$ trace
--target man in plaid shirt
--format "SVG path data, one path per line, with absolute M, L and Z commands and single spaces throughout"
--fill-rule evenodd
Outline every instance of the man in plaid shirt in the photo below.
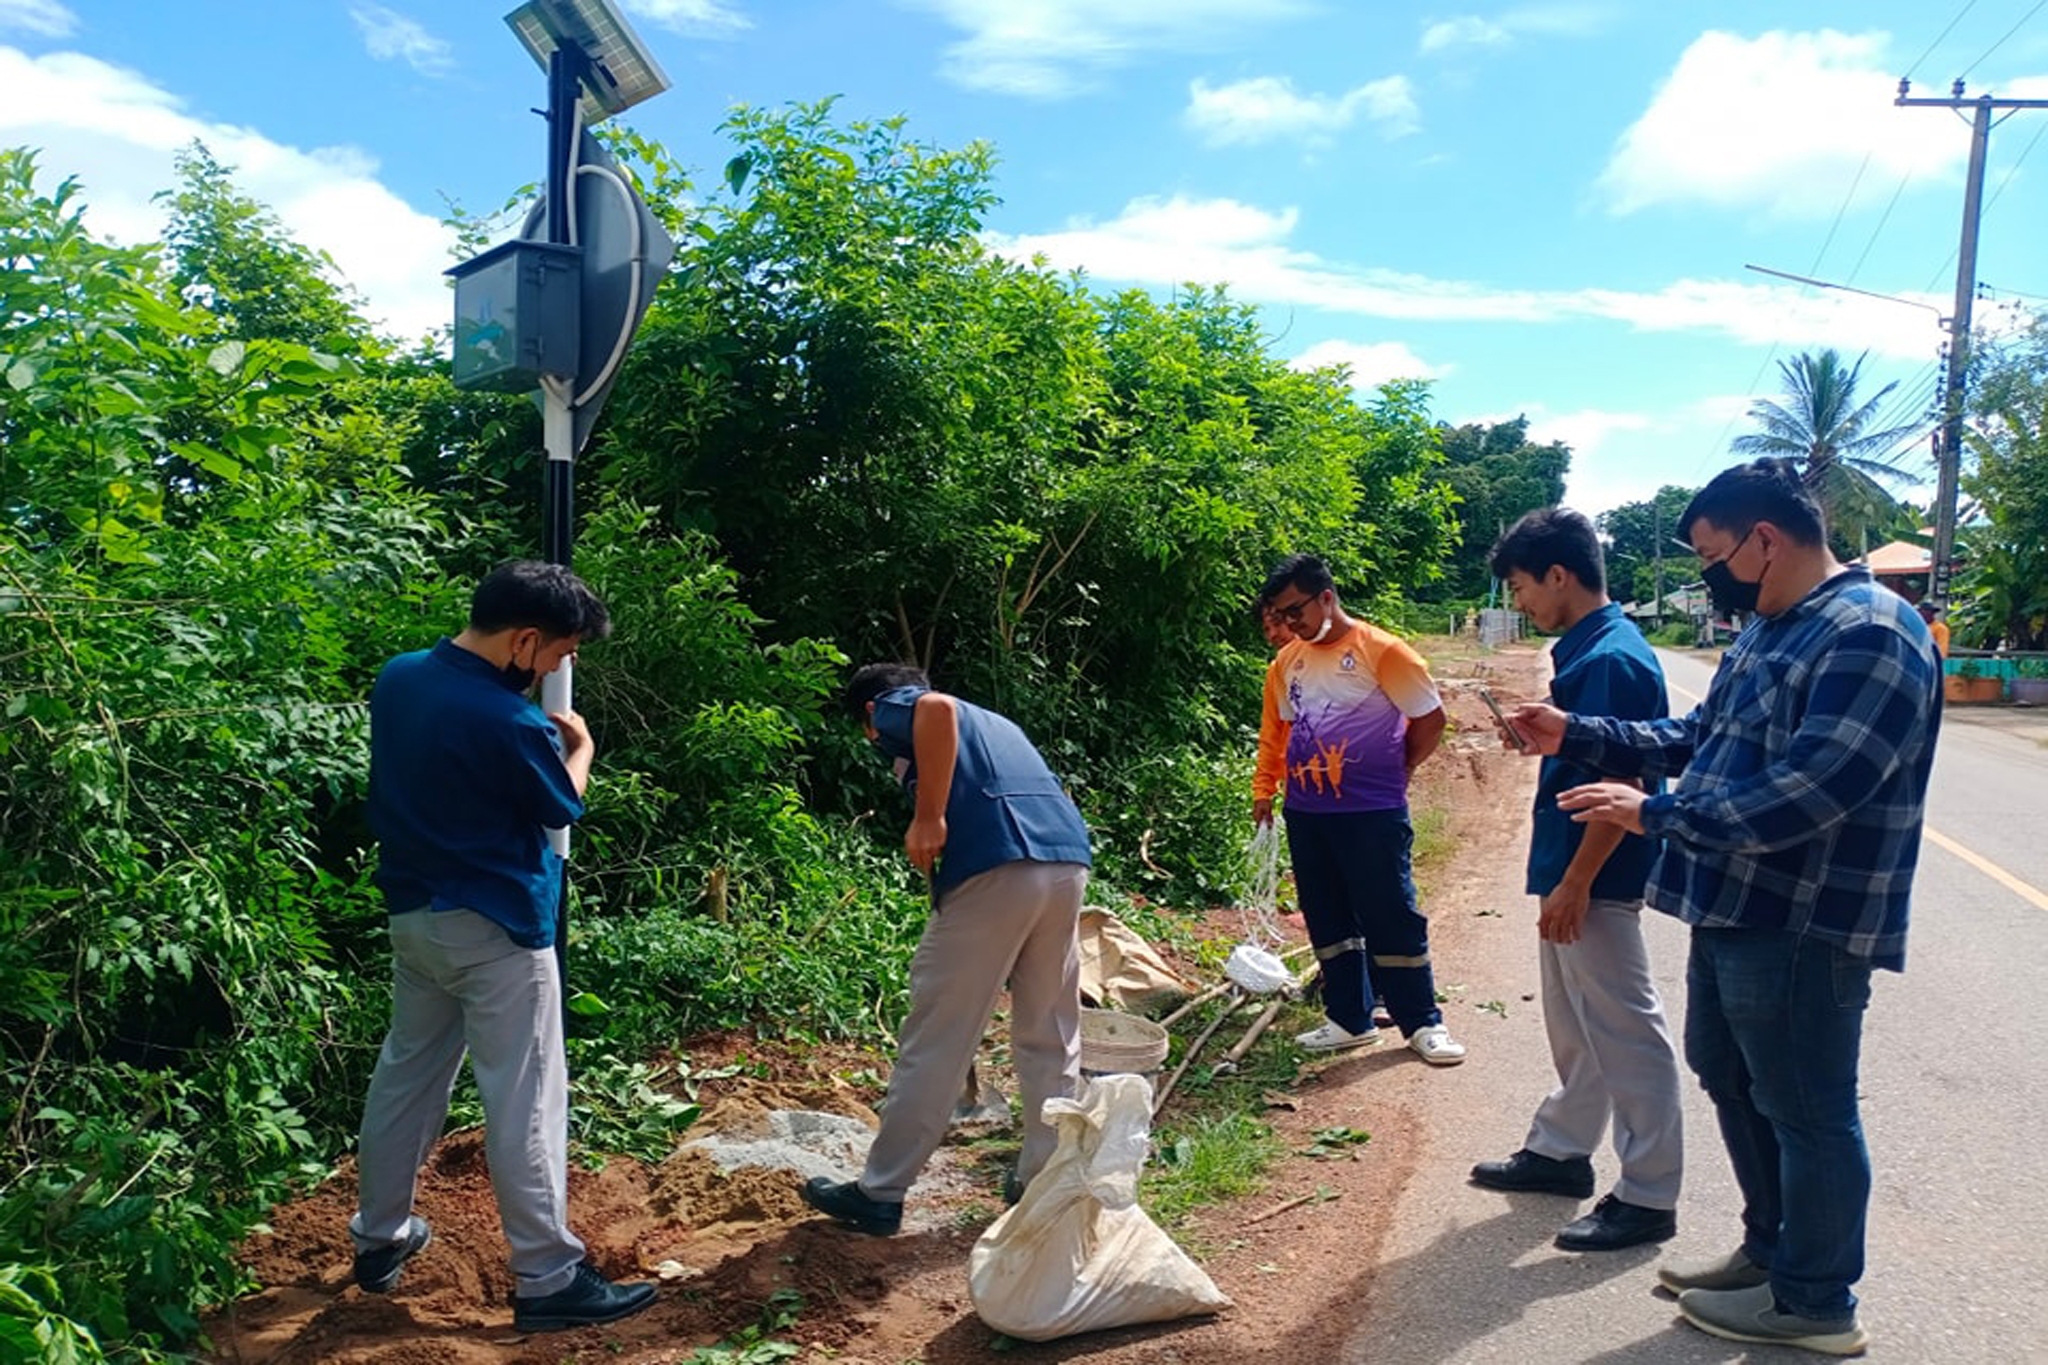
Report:
M 1692 924 L 1685 1053 L 1713 1104 L 1745 1203 L 1741 1249 L 1710 1264 L 1659 1269 L 1688 1321 L 1717 1336 L 1857 1355 L 1866 1345 L 1850 1286 L 1861 1276 L 1870 1173 L 1857 1104 L 1858 1057 L 1873 968 L 1903 969 L 1909 895 L 1940 714 L 1941 668 L 1927 629 L 1905 600 L 1833 558 L 1819 509 L 1788 462 L 1761 460 L 1724 471 L 1696 496 L 1680 520 L 1719 609 L 1756 614 L 1722 661 L 1703 704 L 1683 718 L 1643 722 L 1566 715 L 1550 706 L 1521 706 L 1510 719 L 1536 747 L 1622 776 L 1678 776 L 1670 792 L 1653 796 L 1625 783 L 1598 782 L 1563 792 L 1558 803 L 1579 821 L 1610 824 L 1663 839 L 1647 902 Z

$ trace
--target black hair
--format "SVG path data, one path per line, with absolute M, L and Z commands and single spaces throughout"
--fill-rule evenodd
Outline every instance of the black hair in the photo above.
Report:
M 1586 588 L 1596 593 L 1605 591 L 1604 557 L 1594 525 L 1582 514 L 1566 507 L 1550 507 L 1526 513 L 1500 537 L 1491 552 L 1490 566 L 1493 577 L 1504 580 L 1516 569 L 1540 579 L 1554 566 L 1561 565 Z
M 1273 602 L 1289 585 L 1313 597 L 1334 588 L 1334 580 L 1325 562 L 1319 557 L 1308 554 L 1295 554 L 1282 559 L 1267 576 L 1259 596 L 1261 605 Z
M 497 566 L 480 582 L 472 597 L 468 625 L 480 633 L 490 634 L 511 629 L 537 628 L 551 640 L 574 636 L 586 641 L 606 638 L 612 629 L 609 612 L 597 595 L 565 566 L 532 560 L 513 560 Z
M 892 662 L 878 662 L 861 666 L 849 679 L 841 697 L 848 712 L 858 718 L 865 718 L 867 704 L 886 692 L 906 687 L 930 688 L 929 678 L 922 670 L 911 664 Z
M 1696 494 L 1678 519 L 1677 534 L 1689 539 L 1693 524 L 1701 519 L 1738 538 L 1748 535 L 1759 521 L 1769 521 L 1797 543 L 1808 546 L 1824 545 L 1827 534 L 1824 514 L 1791 460 L 1767 457 L 1724 470 Z

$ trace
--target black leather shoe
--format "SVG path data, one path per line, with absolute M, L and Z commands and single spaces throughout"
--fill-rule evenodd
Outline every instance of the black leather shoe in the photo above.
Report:
M 1024 1182 L 1020 1180 L 1017 1169 L 1013 1167 L 1006 1172 L 1003 1183 L 1002 1195 L 1005 1206 L 1014 1207 L 1020 1200 L 1025 1188 Z
M 425 1220 L 415 1215 L 409 1219 L 405 1235 L 399 1241 L 388 1246 L 356 1254 L 353 1263 L 354 1282 L 367 1293 L 387 1294 L 395 1287 L 404 1264 L 431 1242 L 431 1231 Z
M 1555 1244 L 1562 1249 L 1577 1251 L 1605 1251 L 1668 1240 L 1676 1234 L 1675 1212 L 1633 1205 L 1610 1194 L 1601 1198 L 1590 1213 L 1564 1227 L 1555 1237 Z
M 563 1330 L 619 1320 L 645 1308 L 655 1299 L 656 1287 L 650 1283 L 612 1284 L 587 1260 L 579 1264 L 568 1287 L 545 1296 L 514 1296 L 514 1330 L 529 1333 Z
M 1471 1169 L 1470 1182 L 1484 1187 L 1503 1191 L 1549 1193 L 1581 1198 L 1591 1196 L 1594 1186 L 1594 1175 L 1589 1157 L 1582 1156 L 1563 1160 L 1546 1157 L 1522 1148 L 1504 1161 L 1479 1163 Z
M 901 1202 L 878 1201 L 866 1195 L 855 1181 L 836 1183 L 815 1176 L 802 1187 L 801 1196 L 808 1206 L 869 1235 L 886 1236 L 895 1234 L 900 1228 L 903 1207 Z

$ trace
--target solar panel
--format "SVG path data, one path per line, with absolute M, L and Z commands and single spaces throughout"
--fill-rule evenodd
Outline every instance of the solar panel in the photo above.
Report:
M 554 50 L 567 46 L 579 47 L 591 62 L 580 103 L 586 127 L 664 91 L 671 82 L 609 0 L 529 0 L 506 16 L 506 22 L 544 71 Z

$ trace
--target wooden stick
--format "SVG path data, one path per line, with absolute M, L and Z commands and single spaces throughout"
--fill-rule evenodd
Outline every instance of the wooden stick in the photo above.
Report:
M 1235 1011 L 1242 999 L 1241 993 L 1233 986 L 1224 1008 L 1208 1026 L 1190 1045 L 1182 1061 L 1158 1093 L 1152 1111 L 1155 1118 L 1160 1113 L 1175 1087 L 1205 1043 Z
M 1160 1021 L 1161 1026 L 1169 1028 L 1175 1023 L 1202 1005 L 1234 988 L 1234 983 L 1227 980 L 1193 997 Z
M 1215 1067 L 1211 1075 L 1222 1075 L 1234 1071 L 1251 1047 L 1276 1018 L 1286 1000 L 1286 996 L 1276 996 L 1259 1015 L 1238 1043 L 1229 1050 Z
M 1331 1200 L 1342 1197 L 1340 1192 L 1318 1189 L 1293 1198 L 1261 1213 L 1246 1219 L 1240 1226 L 1248 1226 L 1261 1222 L 1318 1199 Z

